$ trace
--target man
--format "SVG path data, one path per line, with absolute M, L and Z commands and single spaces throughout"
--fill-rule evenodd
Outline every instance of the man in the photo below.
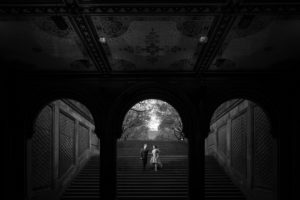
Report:
M 148 156 L 148 152 L 149 150 L 147 148 L 147 144 L 144 144 L 144 147 L 141 149 L 140 154 L 140 159 L 142 160 L 143 164 L 143 169 L 144 171 L 147 164 Z

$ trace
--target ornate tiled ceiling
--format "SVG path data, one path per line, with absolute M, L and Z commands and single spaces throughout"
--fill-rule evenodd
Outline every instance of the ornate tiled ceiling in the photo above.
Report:
M 96 71 L 96 69 L 85 49 L 82 42 L 74 30 L 68 18 L 66 17 L 55 17 L 42 16 L 44 17 L 8 18 L 0 18 L 0 43 L 0 48 L 1 56 L 6 62 L 15 64 L 20 70 L 44 70 L 67 71 Z
M 214 70 L 263 70 L 273 68 L 275 64 L 291 59 L 295 59 L 299 58 L 300 52 L 300 16 L 284 16 L 264 15 L 260 16 L 250 15 L 246 15 L 237 17 L 230 31 L 227 35 L 212 64 L 209 69 Z
M 92 16 L 91 19 L 97 32 L 98 38 L 105 38 L 106 41 L 103 46 L 111 67 L 113 71 L 130 71 L 134 70 L 139 71 L 155 71 L 159 70 L 174 71 L 192 71 L 200 52 L 202 45 L 199 41 L 200 36 L 206 36 L 210 30 L 214 17 L 210 16 L 186 17 L 188 16 L 143 16 L 139 17 L 133 16 L 116 16 L 112 17 L 98 16 Z
M 189 0 L 184 2 L 179 0 L 171 4 L 163 2 L 158 3 L 147 1 L 132 1 L 120 4 L 118 0 L 111 1 L 81 0 L 11 0 L 0 1 L 0 62 L 9 63 L 21 70 L 46 71 L 95 72 L 105 74 L 113 74 L 139 72 L 158 72 L 194 74 L 199 75 L 203 72 L 214 71 L 242 70 L 247 71 L 268 69 L 277 63 L 288 59 L 299 58 L 300 24 L 300 2 L 291 0 L 279 2 L 275 4 L 268 0 L 255 0 L 235 1 L 229 0 L 197 1 Z M 201 36 L 208 36 L 204 43 L 198 42 Z

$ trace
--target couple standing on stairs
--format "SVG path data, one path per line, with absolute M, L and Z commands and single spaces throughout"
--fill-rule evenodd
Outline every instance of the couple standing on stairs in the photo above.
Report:
M 154 170 L 157 171 L 158 167 L 161 168 L 162 168 L 162 164 L 160 159 L 159 156 L 160 151 L 155 144 L 154 146 L 153 144 L 152 156 L 150 160 L 150 164 L 151 164 L 154 166 Z M 148 158 L 148 154 L 149 150 L 147 148 L 147 144 L 144 144 L 144 147 L 141 149 L 140 154 L 140 158 L 143 162 L 143 169 L 145 170 L 147 163 Z

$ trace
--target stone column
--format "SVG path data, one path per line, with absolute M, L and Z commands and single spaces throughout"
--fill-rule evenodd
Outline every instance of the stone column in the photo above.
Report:
M 293 187 L 292 182 L 294 174 L 292 174 L 293 170 L 292 169 L 292 154 L 293 156 L 292 147 L 292 138 L 291 134 L 293 134 L 293 130 L 291 124 L 290 124 L 293 119 L 289 111 L 284 109 L 285 108 L 279 108 L 277 109 L 281 109 L 279 113 L 280 116 L 279 121 L 280 125 L 275 128 L 279 128 L 279 130 L 277 130 L 278 138 L 278 145 L 279 168 L 278 166 L 279 174 L 279 188 L 280 190 L 278 199 L 293 199 L 292 195 L 292 191 Z
M 53 104 L 54 108 L 53 116 L 54 121 L 53 126 L 53 182 L 55 189 L 58 185 L 57 184 L 59 173 L 59 106 L 56 101 L 56 103 Z
M 248 102 L 247 113 L 246 112 L 247 118 L 247 189 L 251 190 L 253 182 L 253 156 L 254 158 L 253 151 L 253 135 L 254 137 L 253 128 L 253 106 L 253 102 L 252 104 L 249 100 Z
M 76 167 L 79 163 L 79 157 L 78 153 L 79 147 L 79 122 L 76 118 L 75 121 L 75 128 L 74 133 L 75 131 L 74 136 L 74 164 Z
M 92 133 L 90 125 L 88 130 L 89 138 L 89 151 L 92 152 Z
M 198 123 L 195 122 L 193 129 L 189 134 L 188 132 L 189 138 L 189 189 L 189 193 L 190 199 L 204 199 L 204 178 L 205 168 L 204 170 L 205 164 L 205 136 L 205 131 L 209 132 L 209 126 L 206 127 L 205 124 L 204 120 L 200 120 L 202 119 L 197 116 L 194 116 L 194 120 L 198 121 Z
M 108 127 L 104 128 L 106 129 L 101 129 L 100 150 L 101 154 L 100 155 L 100 184 L 101 189 L 100 193 L 101 199 L 115 199 L 116 193 L 115 189 L 116 187 L 116 140 L 113 131 Z M 98 126 L 96 130 L 97 132 L 99 131 Z M 102 123 L 105 124 L 109 124 L 107 123 Z
M 32 197 L 32 139 L 30 138 L 31 139 L 27 139 L 27 141 L 25 145 L 26 145 L 27 155 L 26 163 L 27 169 L 27 174 L 26 179 L 27 179 L 26 183 L 27 189 L 27 196 L 30 200 Z
M 227 149 L 226 147 L 227 151 L 226 153 L 227 157 L 227 167 L 230 168 L 231 166 L 231 116 L 227 119 L 226 130 L 226 139 L 227 143 L 226 141 Z
M 189 191 L 190 199 L 203 199 L 204 189 L 204 138 L 201 137 L 200 133 L 195 131 L 194 135 L 189 137 Z

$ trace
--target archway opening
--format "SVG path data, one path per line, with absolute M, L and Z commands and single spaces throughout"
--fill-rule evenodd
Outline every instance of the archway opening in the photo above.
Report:
M 33 133 L 31 138 L 27 142 L 27 165 L 28 189 L 31 199 L 56 199 L 71 196 L 89 197 L 89 193 L 85 194 L 83 190 L 75 190 L 84 184 L 90 183 L 92 188 L 96 191 L 93 192 L 95 198 L 99 197 L 99 182 L 93 181 L 99 178 L 99 169 L 100 141 L 94 131 L 95 125 L 93 117 L 88 108 L 78 101 L 71 99 L 59 99 L 49 103 L 42 108 L 36 118 L 33 125 Z M 91 171 L 89 165 L 96 169 Z M 77 185 L 73 184 L 76 180 Z
M 277 149 L 276 140 L 271 133 L 271 122 L 265 110 L 258 104 L 250 100 L 244 99 L 232 99 L 223 103 L 217 108 L 212 116 L 210 123 L 210 132 L 205 140 L 205 153 L 206 157 L 205 168 L 205 187 L 207 191 L 214 191 L 214 193 L 206 192 L 206 198 L 210 198 L 210 196 L 217 195 L 223 198 L 227 197 L 245 199 L 276 199 L 276 193 L 275 191 L 277 179 L 276 168 L 276 153 Z
M 129 109 L 124 118 L 122 128 L 123 132 L 117 142 L 117 198 L 136 197 L 144 198 L 153 197 L 152 199 L 175 196 L 184 198 L 188 198 L 188 141 L 183 132 L 183 125 L 179 114 L 176 109 L 167 102 L 157 99 L 146 99 L 135 104 Z
M 183 131 L 183 127 L 181 119 L 178 113 L 175 108 L 166 102 L 161 100 L 155 99 L 148 99 L 139 102 L 132 107 L 127 113 L 124 119 L 122 128 L 123 132 L 120 141 L 125 140 L 145 140 L 168 141 L 173 141 L 184 140 L 185 138 Z

